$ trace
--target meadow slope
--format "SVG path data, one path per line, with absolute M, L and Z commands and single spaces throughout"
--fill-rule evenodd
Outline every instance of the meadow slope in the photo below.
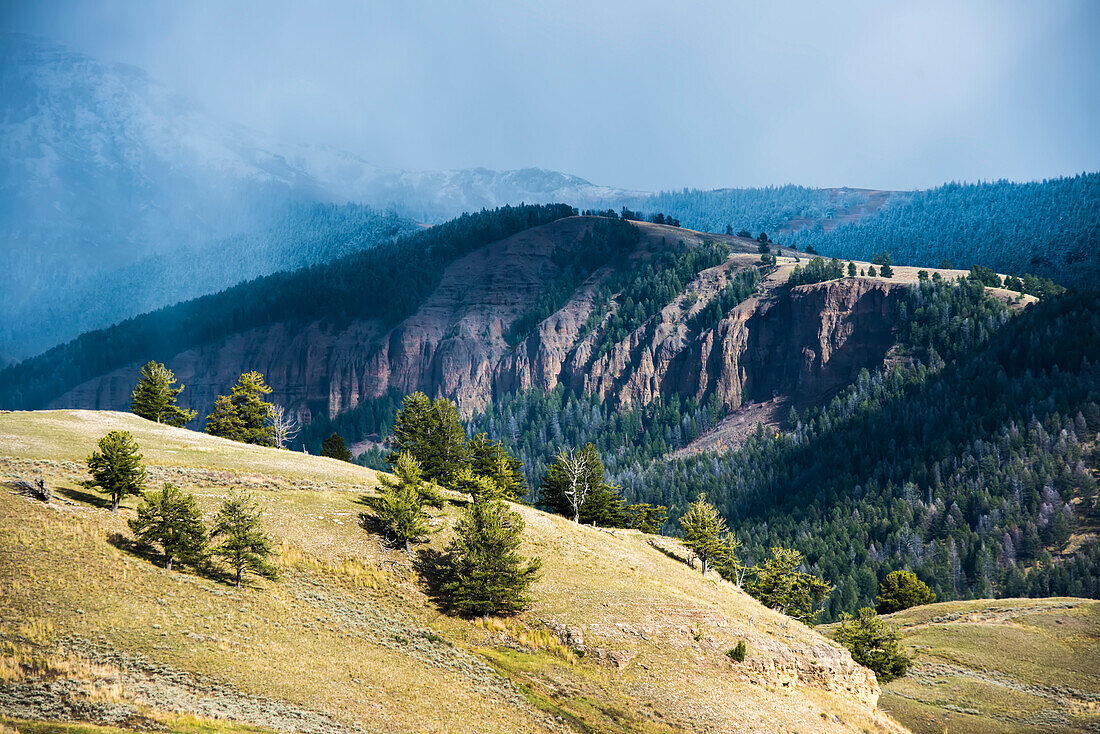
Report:
M 1006 599 L 948 602 L 913 608 L 886 617 L 903 628 L 904 642 L 916 652 L 915 665 L 908 676 L 891 682 L 883 689 L 882 707 L 915 732 L 990 733 L 1096 731 L 1100 726 L 1100 601 L 1059 597 L 1039 599 Z
M 33 727 L 24 721 L 93 721 L 119 730 L 154 725 L 177 731 L 277 730 L 298 732 L 399 731 L 821 732 L 904 731 L 875 707 L 880 692 L 872 675 L 817 632 L 765 608 L 724 581 L 702 577 L 669 552 L 670 542 L 631 531 L 607 532 L 519 506 L 526 523 L 524 551 L 545 561 L 530 610 L 515 618 L 464 620 L 440 615 L 423 591 L 409 559 L 360 526 L 363 495 L 373 491 L 375 472 L 328 459 L 241 445 L 117 413 L 55 411 L 38 413 L 0 413 L 0 701 L 0 713 L 22 729 L 64 731 L 77 729 Z M 207 518 L 232 485 L 253 490 L 279 547 L 280 580 L 255 582 L 239 590 L 217 578 L 165 571 L 126 542 L 134 497 L 114 516 L 99 496 L 83 487 L 85 457 L 99 437 L 112 428 L 131 430 L 144 449 L 153 485 L 169 479 L 196 494 Z M 431 547 L 442 548 L 464 500 L 457 496 L 435 518 Z M 48 505 L 18 492 L 15 481 L 42 475 L 55 494 Z M 739 640 L 746 640 L 749 657 L 739 665 L 725 654 Z

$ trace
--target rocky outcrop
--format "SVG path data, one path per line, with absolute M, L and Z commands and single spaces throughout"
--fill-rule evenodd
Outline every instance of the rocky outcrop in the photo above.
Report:
M 418 390 L 455 399 L 464 414 L 472 413 L 503 394 L 534 388 L 549 390 L 561 384 L 598 394 L 625 407 L 644 405 L 670 393 L 702 399 L 713 394 L 729 409 L 782 394 L 803 401 L 817 401 L 852 381 L 861 368 L 878 366 L 892 344 L 892 304 L 900 286 L 874 279 L 850 278 L 788 289 L 783 283 L 790 266 L 781 267 L 764 284 L 759 295 L 733 308 L 716 326 L 697 335 L 687 322 L 739 269 L 755 266 L 759 258 L 735 239 L 646 224 L 638 258 L 663 246 L 671 236 L 689 243 L 707 238 L 728 239 L 741 252 L 703 274 L 650 322 L 599 356 L 593 356 L 599 330 L 587 329 L 603 271 L 591 275 L 561 309 L 542 322 L 528 338 L 513 347 L 505 338 L 513 322 L 528 310 L 558 269 L 552 254 L 557 250 L 577 247 L 594 220 L 577 216 L 524 232 L 471 253 L 449 266 L 436 290 L 411 317 L 389 329 L 378 321 L 358 321 L 338 328 L 318 322 L 297 330 L 285 324 L 250 331 L 176 355 L 168 364 L 187 387 L 186 398 L 203 416 L 218 393 L 224 393 L 242 370 L 259 369 L 275 389 L 274 400 L 298 411 L 306 421 L 317 415 L 334 416 L 391 390 L 406 393 Z M 54 402 L 52 407 L 118 408 L 126 405 L 140 367 L 136 364 L 82 384 Z

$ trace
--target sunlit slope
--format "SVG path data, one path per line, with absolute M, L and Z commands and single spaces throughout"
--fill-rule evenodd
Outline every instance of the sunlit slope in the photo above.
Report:
M 881 707 L 916 732 L 1051 732 L 1096 731 L 1100 724 L 1100 601 L 1071 598 L 1042 599 L 1004 599 L 941 603 L 914 608 L 888 616 L 903 629 L 906 644 L 917 651 L 916 665 L 908 676 L 884 686 Z
M 320 732 L 367 731 L 892 731 L 898 728 L 874 708 L 879 690 L 867 671 L 853 664 L 847 653 L 806 627 L 770 611 L 725 582 L 702 577 L 634 531 L 607 532 L 521 507 L 527 526 L 524 552 L 545 561 L 532 609 L 515 619 L 465 621 L 442 616 L 426 598 L 408 558 L 359 526 L 362 494 L 375 484 L 373 472 L 325 459 L 250 447 L 155 425 L 125 414 L 59 411 L 40 413 L 0 413 L 0 471 L 7 485 L 0 493 L 0 628 L 6 647 L 0 711 L 19 718 L 97 717 L 126 727 L 148 719 L 179 730 L 177 715 L 199 715 L 286 731 Z M 252 487 L 279 546 L 280 581 L 255 583 L 243 589 L 187 573 L 167 573 L 131 550 L 124 540 L 135 500 L 128 499 L 117 516 L 106 511 L 100 497 L 77 484 L 86 477 L 79 458 L 90 452 L 96 439 L 111 428 L 131 429 L 149 459 L 151 484 L 170 480 L 195 493 L 208 516 L 232 485 Z M 85 690 L 90 705 L 48 711 L 36 706 L 48 678 Z M 49 506 L 18 493 L 12 481 L 42 474 L 56 494 Z M 460 507 L 454 502 L 434 519 L 433 548 L 444 546 Z M 739 665 L 725 654 L 739 640 L 746 640 L 749 657 Z

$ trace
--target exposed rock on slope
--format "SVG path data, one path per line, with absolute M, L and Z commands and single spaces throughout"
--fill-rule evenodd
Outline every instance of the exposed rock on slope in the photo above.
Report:
M 698 335 L 687 320 L 713 298 L 738 270 L 758 266 L 755 242 L 659 225 L 638 224 L 644 235 L 634 259 L 644 259 L 679 239 L 693 246 L 710 239 L 728 241 L 734 252 L 725 263 L 703 272 L 656 316 L 596 359 L 593 351 L 600 330 L 587 328 L 595 306 L 594 293 L 608 270 L 596 271 L 563 305 L 514 348 L 505 338 L 512 324 L 530 308 L 557 270 L 555 251 L 576 249 L 595 218 L 574 217 L 526 231 L 473 252 L 449 265 L 437 289 L 415 314 L 388 331 L 378 321 L 357 321 L 338 328 L 317 322 L 293 332 L 286 324 L 255 330 L 176 355 L 169 364 L 188 389 L 187 398 L 201 413 L 246 369 L 259 369 L 276 389 L 275 399 L 300 411 L 304 417 L 338 414 L 391 389 L 405 393 L 417 390 L 453 398 L 467 415 L 500 395 L 528 388 L 551 389 L 560 384 L 593 392 L 626 406 L 646 405 L 662 395 L 677 394 L 702 398 L 714 394 L 728 408 L 781 393 L 802 401 L 819 399 L 851 381 L 861 368 L 879 365 L 892 342 L 892 304 L 899 285 L 874 279 L 850 278 L 791 289 L 783 284 L 794 262 L 781 254 L 779 266 L 754 296 L 731 310 L 717 325 Z M 53 407 L 119 408 L 126 405 L 139 368 L 136 364 L 82 384 L 54 402 Z

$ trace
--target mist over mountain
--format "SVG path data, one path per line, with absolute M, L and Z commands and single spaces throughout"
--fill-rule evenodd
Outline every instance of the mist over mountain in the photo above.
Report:
M 287 144 L 210 114 L 132 66 L 105 64 L 53 42 L 21 34 L 4 34 L 0 51 L 0 264 L 16 285 L 0 295 L 0 364 L 27 357 L 83 333 L 156 308 L 217 291 L 247 279 L 327 261 L 387 241 L 422 224 L 437 224 L 464 213 L 511 204 L 562 202 L 591 209 L 629 207 L 641 212 L 664 212 L 699 230 L 769 232 L 797 246 L 870 258 L 880 242 L 914 262 L 936 266 L 948 256 L 957 265 L 984 264 L 1020 275 L 1027 269 L 1049 277 L 1078 281 L 1094 271 L 1097 252 L 1095 224 L 1100 214 L 1094 176 L 1060 185 L 979 185 L 963 197 L 925 196 L 931 203 L 915 213 L 907 192 L 777 186 L 756 189 L 682 190 L 653 194 L 597 185 L 574 175 L 545 169 L 413 171 L 379 167 L 353 153 L 322 145 Z M 1037 231 L 1025 259 L 1013 243 L 1018 232 Z M 992 208 L 999 210 L 998 226 L 990 228 L 981 215 Z
M 245 279 L 346 255 L 348 242 L 367 248 L 413 226 L 413 220 L 435 224 L 465 211 L 523 201 L 574 200 L 603 201 L 628 193 L 594 185 L 575 176 L 537 169 L 497 172 L 484 169 L 431 172 L 410 172 L 379 168 L 355 155 L 324 146 L 284 145 L 243 127 L 219 119 L 130 66 L 105 64 L 56 43 L 21 34 L 4 34 L 0 50 L 0 265 L 16 285 L 0 295 L 0 340 L 11 357 L 25 357 L 89 330 L 147 310 L 223 288 Z M 151 296 L 122 301 L 102 297 L 104 283 L 142 283 Z M 378 211 L 343 213 L 333 223 L 310 207 L 362 203 Z M 179 279 L 171 266 L 149 264 L 160 257 L 184 262 L 201 277 Z M 340 242 L 303 258 L 302 240 Z M 350 218 L 362 225 L 353 236 L 336 237 L 333 232 L 349 234 Z

